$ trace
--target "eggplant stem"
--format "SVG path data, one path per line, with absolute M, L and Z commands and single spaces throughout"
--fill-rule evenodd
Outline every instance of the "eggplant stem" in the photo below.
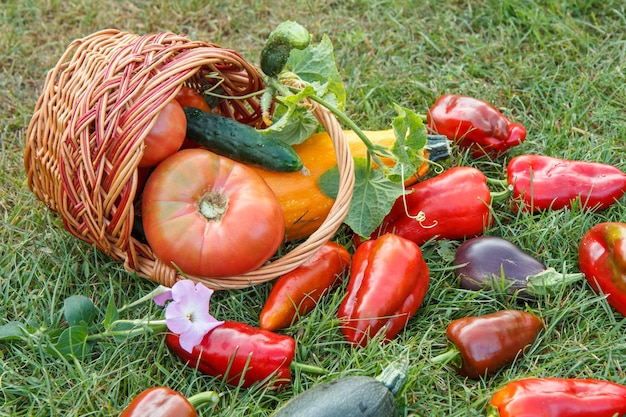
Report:
M 585 274 L 581 273 L 562 273 L 555 270 L 554 268 L 550 267 L 537 274 L 527 277 L 527 283 L 528 291 L 532 293 L 534 296 L 543 295 L 554 292 L 560 289 L 583 279 Z

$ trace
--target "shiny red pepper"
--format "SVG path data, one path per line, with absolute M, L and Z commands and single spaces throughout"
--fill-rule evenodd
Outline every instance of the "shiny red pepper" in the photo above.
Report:
M 493 395 L 488 408 L 488 417 L 606 417 L 623 416 L 626 412 L 626 386 L 608 381 L 588 379 L 548 378 L 530 378 L 513 381 L 507 384 Z
M 626 223 L 614 222 L 604 222 L 596 225 L 586 232 L 579 245 L 579 268 L 592 287 L 597 291 L 607 296 L 607 302 L 617 311 L 626 317 Z
M 482 316 L 466 317 L 452 321 L 448 326 L 446 332 L 448 338 L 454 348 L 451 352 L 458 352 L 460 357 L 460 363 L 454 363 L 459 374 L 474 379 L 491 374 L 514 361 L 537 337 L 544 324 L 540 318 L 531 313 L 515 310 L 504 310 Z
M 276 385 L 282 385 L 290 383 L 291 373 L 290 366 L 293 360 L 295 351 L 295 340 L 291 337 L 256 328 L 243 323 L 228 321 L 210 331 L 190 353 L 181 348 L 179 341 L 179 336 L 172 333 L 167 333 L 165 341 L 168 348 L 189 366 L 209 375 L 221 378 L 230 384 L 248 387 L 256 383 L 264 384 L 272 382 Z
M 393 234 L 386 234 L 375 240 L 368 240 L 358 247 L 353 256 L 347 293 L 339 308 L 338 315 L 342 332 L 348 341 L 355 345 L 364 346 L 380 331 L 384 331 L 383 340 L 389 340 L 396 336 L 418 310 L 427 292 L 430 277 L 429 270 L 418 245 L 408 240 Z
M 215 403 L 219 400 L 218 394 L 214 392 L 206 392 L 195 395 L 188 399 L 178 392 L 167 387 L 161 386 L 148 388 L 134 398 L 127 407 L 120 415 L 120 417 L 196 417 L 197 413 L 195 407 L 200 404 L 208 402 Z
M 472 167 L 463 166 L 451 168 L 436 176 L 407 188 L 407 193 L 397 199 L 390 212 L 371 236 L 371 238 L 387 233 L 393 233 L 421 245 L 431 239 L 462 239 L 481 235 L 493 222 L 490 210 L 492 196 L 485 175 L 479 170 Z
M 626 191 L 626 174 L 614 166 L 602 163 L 568 160 L 540 155 L 522 155 L 512 158 L 507 167 L 507 180 L 512 189 L 512 197 L 521 202 L 521 210 L 532 212 L 549 209 L 558 209 L 571 207 L 573 201 L 580 197 L 581 202 L 586 209 L 593 210 L 602 210 L 615 203 Z
M 427 114 L 427 120 L 428 126 L 432 131 L 445 136 L 463 148 L 469 148 L 473 157 L 480 157 L 486 154 L 495 155 L 523 142 L 526 136 L 526 129 L 522 125 L 511 121 L 492 105 L 482 100 L 465 96 L 448 94 L 438 98 Z
M 260 314 L 260 328 L 272 331 L 287 327 L 312 310 L 320 299 L 332 288 L 341 282 L 344 272 L 348 269 L 351 260 L 350 253 L 340 244 L 333 242 L 327 242 L 308 260 L 294 270 L 278 278 L 274 284 Z

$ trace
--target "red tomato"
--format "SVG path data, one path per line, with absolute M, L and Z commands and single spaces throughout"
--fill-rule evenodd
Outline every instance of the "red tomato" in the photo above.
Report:
M 193 107 L 210 113 L 211 109 L 206 101 L 202 95 L 197 92 L 192 88 L 183 86 L 176 96 L 176 100 L 180 103 L 182 107 Z M 181 147 L 183 149 L 193 148 L 197 148 L 201 146 L 197 143 L 187 138 L 186 137 Z
M 275 195 L 264 181 L 253 169 L 204 149 L 188 149 L 177 152 L 158 165 L 148 179 L 143 193 L 142 206 L 143 223 L 147 240 L 157 257 L 165 262 L 174 264 L 187 274 L 205 277 L 224 277 L 238 275 L 257 269 L 275 253 L 283 241 L 285 227 L 282 209 Z
M 186 134 L 186 117 L 182 107 L 177 100 L 173 99 L 162 109 L 157 118 L 155 123 L 144 140 L 145 147 L 143 156 L 139 164 L 140 167 L 148 167 L 155 166 L 160 162 L 170 155 L 178 151 L 182 145 Z
M 207 112 L 211 112 L 211 109 L 202 95 L 194 90 L 194 89 L 189 87 L 183 86 L 179 91 L 175 97 L 182 107 L 194 107 Z

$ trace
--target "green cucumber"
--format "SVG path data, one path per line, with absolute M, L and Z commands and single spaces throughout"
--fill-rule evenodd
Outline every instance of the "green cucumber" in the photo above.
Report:
M 396 417 L 398 413 L 394 395 L 398 393 L 404 382 L 406 375 L 406 364 L 399 365 L 394 363 L 390 365 L 376 378 L 365 376 L 349 376 L 336 379 L 316 386 L 292 398 L 274 412 L 271 417 Z
M 254 128 L 227 117 L 217 114 L 209 113 L 193 107 L 183 107 L 187 120 L 187 138 L 215 153 L 245 164 L 250 164 L 262 167 L 268 170 L 284 172 L 293 172 L 301 170 L 303 166 L 301 159 L 292 147 L 281 141 Z

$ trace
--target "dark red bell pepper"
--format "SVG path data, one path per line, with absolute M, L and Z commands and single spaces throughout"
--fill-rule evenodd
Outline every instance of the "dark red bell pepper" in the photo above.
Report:
M 607 296 L 607 302 L 617 311 L 626 317 L 626 223 L 616 222 L 604 222 L 596 225 L 586 232 L 579 245 L 579 268 L 592 287 L 597 291 Z
M 427 114 L 427 122 L 429 129 L 439 134 L 445 135 L 449 139 L 457 143 L 460 147 L 469 149 L 473 157 L 480 157 L 486 154 L 493 155 L 504 152 L 509 148 L 518 145 L 526 139 L 526 129 L 522 125 L 511 121 L 492 105 L 482 100 L 466 96 L 447 94 L 438 98 Z
M 308 260 L 294 270 L 278 278 L 275 282 L 260 314 L 260 328 L 272 331 L 287 327 L 312 310 L 318 302 L 328 291 L 341 282 L 344 274 L 350 265 L 351 257 L 346 248 L 336 242 L 327 242 Z
M 433 359 L 434 363 L 447 355 L 451 354 L 452 363 L 460 375 L 475 379 L 491 374 L 514 361 L 537 337 L 544 324 L 540 318 L 531 313 L 515 310 L 504 310 L 481 316 L 466 317 L 452 321 L 448 326 L 446 332 L 447 337 L 452 346 L 450 351 Z
M 210 391 L 194 395 L 188 399 L 180 393 L 170 388 L 162 386 L 157 386 L 145 390 L 133 399 L 124 411 L 120 415 L 120 417 L 197 417 L 196 406 L 207 402 L 216 403 L 219 399 L 218 394 Z
M 179 345 L 179 336 L 170 332 L 166 336 L 165 341 L 168 348 L 189 366 L 209 375 L 221 378 L 229 384 L 248 387 L 256 383 L 266 384 L 272 382 L 276 385 L 290 384 L 291 372 L 290 366 L 293 360 L 295 351 L 295 340 L 291 337 L 256 328 L 243 323 L 229 321 L 225 321 L 223 325 L 217 327 L 209 332 L 202 340 L 200 344 L 196 345 L 190 354 Z
M 608 164 L 582 161 L 568 160 L 541 155 L 522 155 L 512 158 L 507 167 L 507 180 L 512 189 L 512 197 L 519 202 L 514 208 L 532 212 L 550 209 L 555 210 L 570 207 L 575 200 L 579 198 L 584 208 L 591 210 L 602 210 L 615 203 L 626 191 L 626 174 L 616 167 Z
M 492 395 L 488 410 L 488 417 L 606 417 L 623 416 L 626 412 L 626 386 L 608 381 L 591 379 L 547 378 L 528 378 L 510 382 Z
M 372 337 L 376 336 L 379 331 L 384 331 L 383 340 L 389 340 L 396 336 L 418 310 L 427 292 L 430 277 L 429 270 L 418 245 L 397 235 L 386 234 L 377 239 L 364 242 L 357 248 L 353 256 L 347 293 L 339 308 L 338 315 L 342 332 L 347 340 L 354 345 L 365 346 Z
M 386 233 L 393 233 L 421 245 L 431 239 L 464 239 L 482 234 L 493 222 L 490 209 L 492 197 L 485 175 L 478 169 L 466 166 L 451 168 L 436 176 L 407 188 L 407 194 L 399 197 L 381 224 L 372 234 L 371 239 Z

